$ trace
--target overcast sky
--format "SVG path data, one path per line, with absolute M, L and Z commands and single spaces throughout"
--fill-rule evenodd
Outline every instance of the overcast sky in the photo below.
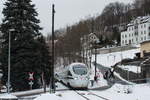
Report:
M 56 10 L 55 17 L 55 29 L 63 28 L 67 26 L 68 25 L 72 25 L 74 23 L 78 22 L 80 20 L 85 18 L 89 16 L 94 16 L 101 13 L 101 12 L 107 4 L 117 1 L 127 3 L 132 3 L 133 0 L 33 0 L 33 3 L 36 4 L 36 10 L 37 10 L 39 14 L 38 18 L 40 19 L 41 23 L 40 22 L 41 27 L 43 27 L 42 33 L 45 35 L 49 32 L 51 32 L 51 18 L 52 14 L 51 12 L 52 4 L 55 4 L 55 12 Z M 2 13 L 1 13 L 4 6 L 3 7 L 3 3 L 7 0 L 0 0 L 0 24 L 2 21 Z

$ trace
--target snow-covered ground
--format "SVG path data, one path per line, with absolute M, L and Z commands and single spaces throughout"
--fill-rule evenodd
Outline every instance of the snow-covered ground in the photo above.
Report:
M 148 100 L 150 99 L 150 95 L 149 90 L 150 92 L 150 86 L 149 84 L 135 85 L 125 85 L 115 84 L 113 87 L 105 91 L 99 92 L 95 92 L 93 93 L 100 94 L 102 96 L 103 96 L 111 100 Z M 129 90 L 132 92 L 128 94 L 127 91 Z
M 122 59 L 131 58 L 131 59 L 135 57 L 135 53 L 141 52 L 140 51 L 140 49 L 131 49 L 133 50 L 129 50 L 120 52 L 116 52 L 105 54 L 98 54 L 97 57 L 97 63 L 98 63 L 104 66 L 109 67 L 110 67 L 121 61 Z M 95 61 L 95 56 L 93 54 L 92 58 L 92 61 Z
M 81 91 L 77 90 L 77 92 L 70 90 L 66 87 L 63 85 L 59 83 L 56 83 L 57 87 L 56 90 L 61 90 L 62 88 L 62 91 L 56 91 L 56 93 L 52 94 L 49 93 L 43 94 L 38 95 L 34 100 L 149 100 L 150 98 L 150 84 L 134 84 L 128 85 L 114 84 L 111 88 L 103 90 L 95 90 Z M 133 49 L 135 50 L 130 50 L 121 52 L 117 52 L 108 54 L 102 54 L 98 55 L 97 63 L 109 67 L 120 61 L 125 58 L 132 58 L 136 55 L 133 54 L 139 52 L 139 49 Z M 97 71 L 98 81 L 93 83 L 95 84 L 92 87 L 90 83 L 89 85 L 89 89 L 106 86 L 108 85 L 106 80 L 102 78 L 104 77 L 103 76 L 100 70 L 97 69 Z M 94 76 L 94 65 L 92 65 L 92 68 L 90 72 L 90 80 L 93 80 Z M 125 69 L 127 69 L 134 72 L 134 71 L 136 72 L 135 66 L 129 67 L 131 66 L 126 66 Z M 119 78 L 119 74 L 115 73 L 113 74 L 118 75 Z M 93 57 L 92 56 L 94 62 L 94 55 Z M 38 89 L 37 91 L 39 91 Z
M 95 91 L 91 90 L 87 91 L 78 91 L 82 95 L 90 100 L 104 100 L 104 98 L 110 100 L 149 100 L 150 98 L 150 84 L 137 84 L 125 85 L 117 84 L 116 82 L 116 84 L 111 87 L 111 88 L 104 90 Z M 132 50 L 125 51 L 121 52 L 117 52 L 108 54 L 99 54 L 98 56 L 97 63 L 101 64 L 101 65 L 109 67 L 115 64 L 123 59 L 127 58 L 131 58 L 135 57 L 135 53 L 139 52 L 139 49 L 134 49 Z M 61 91 L 57 92 L 54 94 L 49 94 L 49 93 L 40 95 L 34 100 L 49 100 L 49 98 L 52 98 L 54 100 L 88 100 L 79 95 L 75 92 L 70 90 L 66 91 Z M 97 75 L 99 76 L 98 78 L 98 82 L 95 82 L 93 87 L 107 86 L 107 81 L 103 79 L 101 72 L 97 69 Z M 127 70 L 135 72 L 140 72 L 140 69 L 138 69 L 134 66 L 119 66 Z M 92 64 L 91 74 L 90 79 L 92 80 L 94 76 L 94 67 Z M 94 62 L 94 55 L 93 57 L 92 56 Z M 116 73 L 115 73 L 116 75 L 118 74 Z M 90 86 L 89 87 L 90 89 Z
M 102 97 L 106 99 L 111 100 L 149 100 L 150 98 L 150 84 L 133 85 L 126 85 L 116 84 L 109 89 L 101 91 L 91 91 L 93 90 L 87 91 L 78 91 L 81 95 L 78 95 L 76 92 L 72 91 L 63 91 L 59 92 L 61 91 L 54 93 L 56 94 L 48 94 L 50 93 L 40 95 L 35 99 L 33 100 L 49 100 L 51 98 L 53 100 L 71 100 L 69 99 L 74 100 L 87 100 L 81 96 L 82 94 L 85 97 L 91 99 L 89 100 L 105 100 L 101 98 L 100 97 Z M 101 96 L 99 97 L 97 96 Z

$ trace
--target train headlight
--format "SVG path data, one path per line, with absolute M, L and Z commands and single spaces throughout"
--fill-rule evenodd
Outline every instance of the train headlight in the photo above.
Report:
M 77 80 L 76 76 L 74 79 L 75 80 Z

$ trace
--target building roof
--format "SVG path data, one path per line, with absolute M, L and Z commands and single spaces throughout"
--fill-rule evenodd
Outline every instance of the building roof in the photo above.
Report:
M 134 19 L 131 21 L 130 22 L 127 26 L 130 27 L 128 26 L 133 26 L 135 23 L 140 24 L 141 23 L 145 23 L 149 21 L 150 21 L 150 16 L 148 14 L 148 16 L 136 17 L 138 18 Z M 139 22 L 134 22 L 137 21 Z

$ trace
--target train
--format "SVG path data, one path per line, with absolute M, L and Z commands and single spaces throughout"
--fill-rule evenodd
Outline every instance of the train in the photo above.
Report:
M 89 73 L 87 65 L 86 65 L 83 63 L 73 63 L 69 65 L 58 72 L 57 75 L 56 75 L 59 80 L 60 81 L 64 83 L 64 84 L 69 86 L 70 87 L 78 89 L 80 88 L 81 90 L 81 88 L 84 89 L 82 88 L 86 89 L 88 88 L 89 80 Z

